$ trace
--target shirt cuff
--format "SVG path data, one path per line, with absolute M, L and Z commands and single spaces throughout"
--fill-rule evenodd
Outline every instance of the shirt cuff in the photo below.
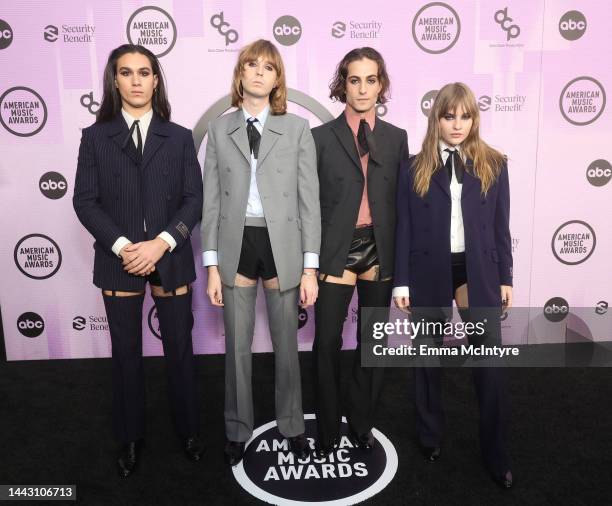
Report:
M 397 297 L 409 297 L 409 287 L 407 286 L 401 286 L 393 288 L 392 293 L 393 298 Z
M 217 251 L 215 250 L 208 250 L 203 252 L 203 266 L 205 267 L 210 266 L 214 266 L 218 265 L 218 258 Z
M 177 244 L 174 238 L 168 232 L 164 231 L 157 235 L 157 237 L 158 237 L 165 241 L 170 246 L 169 251 L 172 252 L 173 250 L 177 245 Z
M 116 240 L 111 249 L 112 249 L 113 253 L 118 257 L 120 257 L 120 251 L 127 245 L 131 243 L 131 241 L 125 237 L 121 236 Z
M 317 253 L 309 252 L 304 252 L 303 268 L 308 269 L 318 269 L 319 267 L 319 256 Z

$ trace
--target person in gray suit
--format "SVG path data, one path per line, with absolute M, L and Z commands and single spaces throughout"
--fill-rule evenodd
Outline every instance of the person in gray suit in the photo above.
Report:
M 242 49 L 234 70 L 232 89 L 232 105 L 239 109 L 210 122 L 204 168 L 204 198 L 201 230 L 204 266 L 208 269 L 207 293 L 213 306 L 223 306 L 226 348 L 225 369 L 225 396 L 226 460 L 232 466 L 241 462 L 245 446 L 253 431 L 253 410 L 251 372 L 251 348 L 254 329 L 257 280 L 262 277 L 268 315 L 270 333 L 275 356 L 275 393 L 276 417 L 279 430 L 289 441 L 289 448 L 301 459 L 309 454 L 308 442 L 304 435 L 300 371 L 297 349 L 298 301 L 304 308 L 314 304 L 318 294 L 317 273 L 320 244 L 321 224 L 315 144 L 307 120 L 287 112 L 287 95 L 284 66 L 277 48 L 267 40 L 258 40 Z

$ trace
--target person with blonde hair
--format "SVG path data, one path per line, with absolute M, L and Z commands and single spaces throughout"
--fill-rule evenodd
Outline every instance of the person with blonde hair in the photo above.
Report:
M 297 346 L 298 300 L 304 308 L 315 303 L 318 290 L 316 276 L 320 243 L 320 208 L 315 146 L 307 120 L 287 112 L 287 92 L 283 62 L 277 48 L 268 40 L 258 40 L 241 49 L 233 74 L 231 104 L 239 109 L 210 122 L 204 168 L 204 198 L 201 231 L 204 264 L 208 271 L 207 293 L 212 305 L 223 306 L 226 350 L 225 359 L 225 457 L 230 466 L 237 465 L 243 457 L 246 442 L 252 435 L 254 421 L 251 370 L 251 347 L 254 329 L 257 281 L 261 276 L 267 306 L 270 334 L 275 356 L 275 400 L 278 429 L 289 441 L 289 448 L 301 459 L 308 455 L 308 442 L 304 435 L 300 371 Z
M 513 268 L 509 216 L 510 209 L 509 182 L 506 157 L 483 141 L 479 133 L 480 120 L 479 111 L 473 92 L 464 83 L 451 83 L 442 88 L 434 101 L 421 151 L 400 169 L 397 199 L 396 253 L 393 297 L 398 309 L 412 312 L 413 318 L 423 314 L 431 320 L 436 308 L 451 308 L 454 299 L 463 321 L 481 319 L 477 315 L 492 315 L 482 336 L 467 336 L 471 344 L 486 345 L 501 344 L 499 319 L 502 309 L 512 306 L 512 286 Z M 510 488 L 514 484 L 504 443 L 508 409 L 502 368 L 482 366 L 472 368 L 480 412 L 480 442 L 484 461 L 494 480 L 503 488 Z M 440 367 L 416 367 L 415 372 L 417 431 L 426 459 L 431 462 L 439 458 L 444 423 L 440 394 Z

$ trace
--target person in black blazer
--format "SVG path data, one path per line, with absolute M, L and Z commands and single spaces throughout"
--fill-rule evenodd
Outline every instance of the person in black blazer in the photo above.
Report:
M 346 104 L 344 112 L 336 119 L 312 130 L 317 150 L 322 230 L 319 276 L 319 295 L 315 305 L 315 336 L 313 346 L 314 359 L 317 427 L 318 434 L 315 453 L 320 459 L 331 453 L 338 441 L 342 412 L 340 389 L 340 355 L 343 326 L 356 284 L 359 304 L 357 331 L 357 347 L 354 354 L 346 411 L 351 435 L 355 443 L 364 450 L 371 450 L 374 440 L 371 432 L 375 409 L 381 386 L 383 369 L 361 367 L 361 346 L 362 308 L 386 308 L 387 314 L 391 299 L 391 281 L 394 266 L 395 200 L 397 172 L 402 159 L 408 156 L 407 132 L 376 117 L 376 105 L 386 102 L 390 83 L 383 58 L 375 49 L 365 47 L 351 50 L 338 65 L 335 76 L 330 86 L 330 98 Z
M 195 387 L 194 361 L 191 334 L 193 324 L 190 283 L 196 278 L 189 232 L 200 219 L 202 206 L 201 174 L 190 130 L 170 122 L 170 110 L 160 64 L 155 56 L 143 46 L 127 44 L 117 48 L 110 53 L 104 73 L 104 94 L 96 122 L 82 132 L 75 183 L 73 203 L 78 218 L 95 239 L 93 282 L 102 292 L 111 335 L 113 374 L 113 421 L 116 434 L 122 445 L 118 463 L 120 476 L 128 477 L 135 469 L 143 442 L 145 409 L 142 351 L 142 308 L 145 286 L 148 281 L 156 306 L 166 361 L 169 386 L 175 424 L 189 458 L 199 461 L 202 450 L 198 436 L 199 426 Z
M 431 319 L 435 308 L 450 308 L 454 299 L 463 320 L 476 320 L 475 316 L 484 310 L 491 317 L 484 337 L 470 336 L 470 344 L 501 344 L 500 316 L 502 307 L 510 307 L 512 303 L 512 254 L 509 221 L 510 202 L 507 163 L 505 156 L 487 145 L 479 136 L 479 110 L 473 94 L 464 83 L 452 83 L 443 87 L 436 97 L 429 117 L 427 133 L 420 153 L 400 169 L 397 203 L 397 225 L 394 288 L 393 294 L 397 308 Z M 480 411 L 480 442 L 485 463 L 496 482 L 504 488 L 511 488 L 513 481 L 504 442 L 508 411 L 502 367 L 474 367 L 473 372 Z M 439 458 L 443 427 L 443 416 L 440 398 L 440 367 L 423 367 L 415 369 L 417 425 L 418 436 L 427 460 L 434 462 Z

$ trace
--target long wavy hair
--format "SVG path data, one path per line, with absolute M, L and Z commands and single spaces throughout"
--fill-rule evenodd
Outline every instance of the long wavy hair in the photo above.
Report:
M 124 44 L 111 51 L 106 64 L 103 77 L 103 96 L 101 105 L 97 113 L 96 118 L 96 122 L 104 122 L 112 120 L 121 111 L 122 105 L 121 97 L 118 89 L 116 88 L 115 83 L 117 72 L 117 62 L 123 55 L 133 53 L 138 53 L 147 57 L 151 66 L 152 72 L 158 79 L 158 83 L 152 98 L 152 108 L 154 112 L 166 121 L 170 120 L 171 112 L 171 108 L 167 97 L 167 93 L 162 69 L 158 59 L 152 52 L 143 46 L 131 44 Z
M 429 116 L 427 132 L 422 144 L 422 149 L 416 156 L 413 166 L 415 171 L 414 182 L 414 190 L 422 198 L 428 191 L 432 175 L 436 170 L 440 170 L 442 166 L 441 156 L 439 151 L 440 131 L 439 120 L 448 113 L 454 113 L 460 105 L 465 113 L 469 114 L 473 121 L 471 129 L 468 135 L 461 145 L 461 149 L 466 158 L 472 161 L 471 173 L 481 181 L 481 193 L 485 195 L 497 178 L 506 159 L 505 155 L 491 147 L 480 138 L 479 130 L 480 122 L 479 109 L 474 95 L 468 86 L 463 83 L 458 82 L 445 85 L 437 95 Z
M 281 115 L 287 113 L 287 90 L 285 72 L 283 61 L 281 56 L 278 50 L 274 44 L 267 40 L 259 39 L 244 47 L 240 52 L 233 73 L 231 94 L 233 107 L 242 107 L 243 99 L 242 73 L 247 63 L 255 61 L 260 57 L 269 61 L 274 68 L 277 74 L 277 86 L 272 89 L 269 96 L 270 110 L 273 115 Z

